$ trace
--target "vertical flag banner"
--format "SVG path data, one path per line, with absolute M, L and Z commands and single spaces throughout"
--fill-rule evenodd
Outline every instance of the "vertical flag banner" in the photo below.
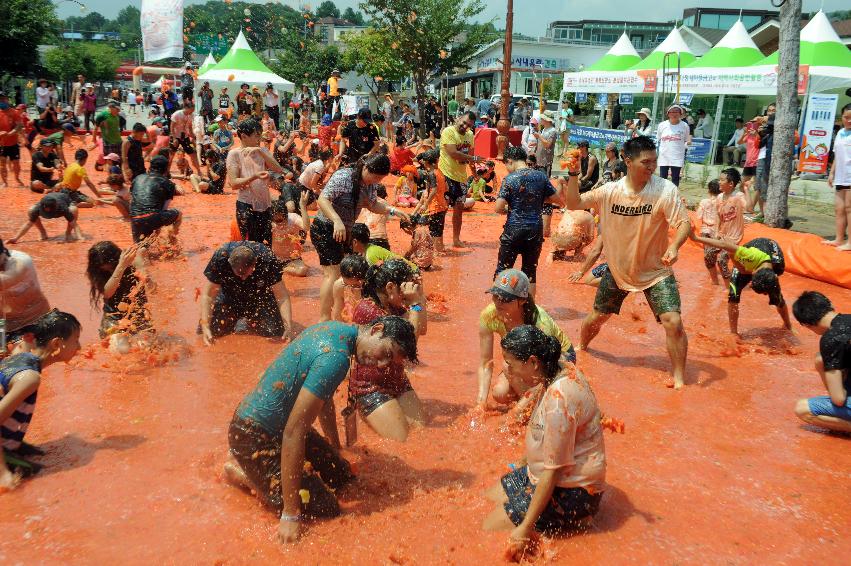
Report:
M 183 0 L 142 0 L 140 22 L 143 39 L 144 61 L 153 61 L 168 58 L 183 58 Z
M 827 170 L 828 157 L 832 138 L 838 95 L 834 94 L 813 94 L 809 96 L 802 135 L 801 148 L 798 169 L 801 172 L 820 174 L 825 174 Z

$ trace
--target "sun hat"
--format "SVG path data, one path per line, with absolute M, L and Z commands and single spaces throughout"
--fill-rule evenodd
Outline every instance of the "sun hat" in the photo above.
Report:
M 105 156 L 104 155 L 104 160 L 108 160 L 117 162 L 121 160 L 120 156 L 115 153 L 111 153 Z
M 677 111 L 678 109 L 681 114 L 685 111 L 684 110 L 682 106 L 678 104 L 674 104 L 667 108 L 666 114 L 667 113 L 671 113 L 670 112 L 676 109 Z
M 554 123 L 554 118 L 553 114 L 549 111 L 545 111 L 540 113 L 539 120 L 545 120 L 551 123 Z
M 643 114 L 649 119 L 651 115 L 652 114 L 650 109 L 646 107 L 642 107 L 639 111 L 636 112 L 636 116 Z

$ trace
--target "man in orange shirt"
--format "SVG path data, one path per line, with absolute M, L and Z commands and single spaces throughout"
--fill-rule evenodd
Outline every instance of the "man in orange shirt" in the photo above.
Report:
M 20 177 L 20 152 L 18 142 L 18 138 L 23 126 L 23 121 L 19 111 L 10 105 L 7 93 L 0 91 L 0 177 L 2 177 L 2 188 L 8 187 L 7 176 L 7 162 L 11 162 L 11 168 L 19 186 L 24 185 Z

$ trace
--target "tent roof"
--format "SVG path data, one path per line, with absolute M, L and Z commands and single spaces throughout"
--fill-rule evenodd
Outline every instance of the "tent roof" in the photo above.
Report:
M 688 66 L 692 68 L 725 67 L 743 67 L 751 65 L 761 60 L 763 56 L 749 35 L 740 19 L 732 27 L 718 43 L 698 60 Z
M 203 62 L 199 69 L 198 74 L 201 75 L 216 65 L 217 63 L 212 54 L 213 53 L 209 53 Z
M 654 69 L 661 69 L 666 53 L 673 52 L 678 53 L 680 58 L 680 65 L 685 66 L 690 64 L 695 61 L 695 57 L 681 35 L 678 29 L 674 28 L 662 43 L 640 62 L 631 68 L 631 70 Z
M 841 41 L 838 35 L 824 13 L 820 10 L 801 31 L 800 40 L 800 64 L 814 66 L 851 67 L 851 52 Z M 776 65 L 780 59 L 777 51 L 757 64 Z
M 270 83 L 285 90 L 292 92 L 294 88 L 294 84 L 272 72 L 259 58 L 250 47 L 241 30 L 236 39 L 226 55 L 214 66 L 198 77 L 199 80 L 214 83 L 231 83 L 240 84 L 245 83 L 260 86 Z
M 626 33 L 623 33 L 619 39 L 611 49 L 600 59 L 590 66 L 587 70 L 596 71 L 615 71 L 626 70 L 641 61 L 640 57 Z

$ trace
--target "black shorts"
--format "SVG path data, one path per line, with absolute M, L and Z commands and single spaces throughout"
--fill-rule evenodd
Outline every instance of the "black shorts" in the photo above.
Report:
M 744 177 L 751 177 L 755 176 L 756 172 L 756 166 L 746 166 L 743 168 L 742 175 Z
M 365 418 L 384 404 L 399 397 L 409 391 L 414 391 L 410 383 L 407 383 L 404 390 L 400 394 L 395 396 L 390 394 L 379 391 L 354 396 L 355 403 L 362 417 Z
M 31 189 L 36 192 L 44 192 L 41 189 L 37 190 L 32 187 L 32 183 L 38 181 L 42 183 L 51 189 L 55 187 L 60 181 L 56 179 L 33 179 L 31 185 Z
M 266 507 L 278 514 L 283 510 L 281 487 L 281 435 L 270 433 L 251 420 L 234 415 L 228 431 L 229 450 L 248 478 L 257 496 Z M 339 516 L 340 512 L 338 501 L 332 490 L 342 487 L 354 479 L 350 464 L 339 455 L 315 429 L 309 428 L 305 440 L 305 460 L 310 463 L 314 471 L 302 473 L 301 488 L 309 492 L 311 498 L 301 507 L 304 514 L 314 518 Z
M 738 268 L 734 268 L 730 277 L 728 299 L 728 303 L 739 304 L 742 292 L 752 280 L 752 274 L 744 274 L 740 272 Z M 785 305 L 785 300 L 779 287 L 777 291 L 769 293 L 769 305 L 779 307 Z M 776 274 L 779 276 L 783 272 Z
M 445 181 L 447 186 L 445 196 L 448 206 L 454 206 L 458 204 L 462 205 L 465 203 L 468 190 L 468 185 L 450 178 L 446 176 Z
M 67 195 L 72 204 L 87 203 L 91 203 L 92 199 L 78 190 L 74 190 L 67 188 L 62 188 L 59 192 L 63 194 Z
M 438 237 L 442 238 L 444 230 L 447 211 L 439 212 L 427 215 L 429 230 L 430 234 L 433 238 Z
M 847 190 L 851 189 L 851 185 L 834 185 L 836 191 Z
M 251 205 L 237 200 L 236 205 L 236 219 L 241 236 L 245 240 L 253 241 L 263 243 L 270 247 L 272 237 L 271 235 L 272 211 L 271 207 L 262 211 L 255 211 Z
M 351 253 L 351 248 L 349 242 L 337 242 L 333 236 L 333 223 L 325 219 L 316 219 L 311 223 L 310 230 L 310 235 L 311 241 L 319 257 L 319 262 L 321 266 L 326 266 L 339 265 L 344 256 Z
M 244 333 L 252 334 L 266 337 L 279 337 L 283 335 L 285 328 L 278 304 L 271 289 L 258 289 L 255 295 L 248 300 L 227 297 L 221 292 L 217 295 L 213 305 L 210 327 L 213 337 L 219 337 L 235 333 L 238 329 L 236 324 L 243 319 L 245 323 Z
M 172 151 L 176 151 L 182 147 L 185 153 L 194 155 L 196 150 L 190 138 L 183 136 L 185 137 L 177 138 L 172 137 L 169 141 L 169 146 Z
M 140 218 L 131 218 L 131 230 L 134 243 L 138 242 L 149 236 L 162 227 L 174 224 L 180 216 L 180 212 L 176 209 L 166 209 L 159 212 L 144 216 Z
M 573 488 L 555 487 L 549 502 L 535 523 L 535 530 L 541 532 L 556 532 L 578 527 L 578 522 L 587 517 L 595 515 L 598 510 L 602 497 L 602 493 L 592 494 L 584 488 L 577 487 Z M 508 500 L 503 504 L 507 515 L 514 525 L 519 525 L 524 519 L 531 503 L 535 489 L 528 476 L 527 466 L 523 466 L 502 477 L 501 483 Z
M 536 278 L 536 272 L 544 240 L 543 233 L 543 226 L 517 226 L 507 225 L 499 239 L 500 244 L 495 275 L 506 269 L 512 268 L 518 256 L 521 256 L 521 269 L 533 284 Z
M 388 250 L 390 250 L 390 244 L 388 238 L 371 238 L 369 241 L 370 244 L 378 246 Z
M 0 146 L 0 157 L 4 157 L 10 160 L 15 161 L 20 160 L 20 148 L 17 144 L 9 146 Z

